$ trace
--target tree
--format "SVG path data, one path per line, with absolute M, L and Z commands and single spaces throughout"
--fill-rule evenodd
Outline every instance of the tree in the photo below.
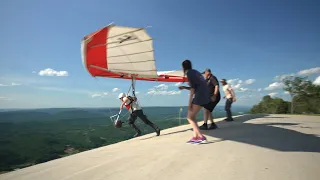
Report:
M 291 114 L 293 114 L 294 108 L 293 98 L 298 94 L 301 92 L 301 88 L 303 84 L 303 82 L 305 82 L 306 77 L 303 78 L 301 77 L 287 76 L 283 81 L 283 83 L 285 87 L 283 89 L 288 92 L 289 92 L 291 99 Z
M 317 85 L 312 84 L 312 82 L 308 80 L 305 79 L 308 77 L 295 77 L 292 76 L 285 78 L 283 82 L 285 86 L 283 90 L 288 91 L 291 97 L 291 114 L 295 112 L 296 113 L 320 113 L 320 86 L 315 86 Z
M 287 102 L 280 98 L 271 98 L 271 96 L 267 95 L 268 96 L 264 96 L 262 100 L 259 104 L 253 106 L 253 107 L 250 111 L 250 113 L 255 114 L 261 113 L 274 114 L 284 114 L 288 113 L 288 108 L 289 102 Z
M 17 166 L 26 162 L 26 159 L 22 157 L 22 156 L 15 152 L 11 150 L 7 149 L 2 149 L 0 152 L 0 160 L 1 158 L 0 165 L 0 171 L 8 171 L 13 170 L 15 166 Z

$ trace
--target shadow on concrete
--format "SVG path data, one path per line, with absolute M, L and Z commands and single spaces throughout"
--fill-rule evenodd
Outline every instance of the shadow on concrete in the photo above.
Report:
M 250 114 L 234 118 L 234 121 L 230 122 L 223 121 L 217 122 L 219 128 L 215 130 L 201 130 L 205 135 L 221 139 L 217 140 L 210 141 L 205 144 L 219 143 L 227 140 L 250 144 L 275 150 L 289 152 L 320 152 L 320 138 L 313 135 L 306 134 L 292 130 L 273 126 L 296 126 L 300 124 L 296 123 L 273 123 L 275 122 L 270 123 L 256 124 L 248 123 L 247 121 L 260 118 L 287 118 L 285 117 L 267 117 L 270 115 L 258 114 Z M 160 136 L 165 136 L 188 131 L 193 131 L 190 127 L 189 129 L 163 134 Z M 151 136 L 146 138 L 141 139 L 139 140 L 144 140 L 151 139 L 157 136 Z M 311 127 L 297 126 L 300 128 L 309 128 Z
M 246 121 L 259 118 L 268 118 L 267 115 L 245 115 L 240 117 L 234 118 L 235 121 L 231 122 L 227 122 L 223 121 L 217 123 L 220 129 L 212 130 L 206 130 L 202 131 L 205 135 L 213 137 L 223 139 L 218 142 L 229 140 L 267 148 L 280 151 L 291 152 L 320 152 L 320 138 L 313 135 L 306 134 L 292 130 L 273 126 L 289 126 L 300 125 L 296 123 L 273 123 L 254 124 L 246 122 Z
M 256 118 L 260 118 L 262 117 L 266 118 L 266 116 L 268 115 L 262 115 L 258 114 L 260 115 L 249 116 L 251 117 L 245 115 L 243 116 L 237 117 L 233 119 L 237 121 L 237 122 L 243 120 L 241 121 L 254 119 Z M 164 136 L 174 134 L 188 131 L 192 131 L 194 129 L 190 128 L 188 129 L 182 130 L 168 133 L 164 134 L 161 134 L 161 136 Z M 145 140 L 150 139 L 156 137 L 156 135 L 153 135 L 155 136 L 151 136 L 146 138 L 142 138 L 139 140 Z M 275 118 L 273 117 L 267 117 L 268 118 Z M 285 117 L 278 117 L 281 118 L 287 118 Z
M 247 120 L 248 120 L 264 117 L 264 118 L 269 115 L 256 114 L 258 115 L 250 116 L 246 116 L 246 115 L 234 118 L 235 121 L 236 119 L 236 122 Z M 189 131 L 194 131 L 192 130 L 194 129 L 190 128 L 188 129 L 177 131 L 172 132 L 163 134 L 162 132 L 161 135 L 161 136 L 165 136 L 179 133 Z M 152 136 L 144 138 L 138 139 L 141 140 L 146 140 L 156 137 L 156 135 Z

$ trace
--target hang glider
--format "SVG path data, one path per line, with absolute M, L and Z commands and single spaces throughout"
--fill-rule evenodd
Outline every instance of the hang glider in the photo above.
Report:
M 119 78 L 137 80 L 167 82 L 186 82 L 187 80 L 182 71 L 175 70 L 169 71 L 157 71 L 154 54 L 153 41 L 144 28 L 117 26 L 113 24 L 106 26 L 101 29 L 86 36 L 82 39 L 81 46 L 81 51 L 83 64 L 91 76 L 96 77 Z

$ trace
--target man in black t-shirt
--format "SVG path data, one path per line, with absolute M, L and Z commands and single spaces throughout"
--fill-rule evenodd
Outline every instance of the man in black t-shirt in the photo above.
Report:
M 204 72 L 201 74 L 204 74 L 207 84 L 208 88 L 209 88 L 211 101 L 208 106 L 210 107 L 205 109 L 204 110 L 204 123 L 202 126 L 198 127 L 203 130 L 212 129 L 216 129 L 217 127 L 213 120 L 213 116 L 212 113 L 214 109 L 219 102 L 221 98 L 220 92 L 219 89 L 219 82 L 216 77 L 212 74 L 210 69 L 208 68 L 206 68 Z M 208 128 L 207 124 L 208 118 L 211 122 L 211 124 Z

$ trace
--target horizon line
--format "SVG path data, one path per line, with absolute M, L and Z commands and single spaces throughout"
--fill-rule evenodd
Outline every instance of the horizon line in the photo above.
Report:
M 120 108 L 118 107 L 102 107 L 98 106 L 100 107 L 51 107 L 35 108 L 0 108 L 0 110 L 28 110 L 45 109 L 93 109 L 97 108 L 95 109 L 106 108 Z M 142 109 L 144 108 L 155 107 L 181 107 L 179 108 L 185 107 L 189 107 L 187 106 L 146 106 L 142 107 Z M 251 107 L 253 106 L 245 105 L 233 105 L 233 107 L 240 107 L 238 106 L 245 107 Z M 215 107 L 224 107 L 224 105 L 218 105 Z

